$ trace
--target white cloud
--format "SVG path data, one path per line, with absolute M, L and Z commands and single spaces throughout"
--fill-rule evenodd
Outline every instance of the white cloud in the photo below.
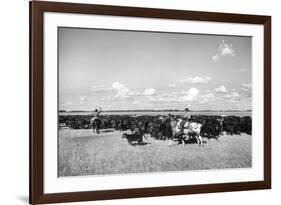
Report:
M 253 86 L 252 85 L 251 83 L 243 83 L 242 86 L 249 89 Z
M 210 101 L 207 99 L 202 99 L 198 102 L 201 104 L 206 104 Z
M 206 79 L 207 81 L 211 81 L 211 77 L 207 76 Z
M 220 57 L 218 54 L 214 54 L 216 55 L 212 56 L 212 60 L 214 61 L 218 61 Z
M 113 96 L 116 98 L 124 99 L 129 97 L 132 96 L 151 96 L 156 94 L 156 90 L 153 88 L 145 88 L 143 92 L 138 92 L 130 90 L 128 87 L 123 84 L 119 82 L 113 82 L 111 86 L 97 85 L 93 85 L 91 89 L 94 92 L 99 92 L 114 91 L 117 93 Z M 104 97 L 102 100 L 108 99 L 109 98 Z
M 211 81 L 211 77 L 208 76 L 204 77 L 194 76 L 196 77 L 188 77 L 184 79 L 176 80 L 177 81 L 169 84 L 168 83 L 168 87 L 175 87 L 178 85 L 176 84 L 182 83 L 182 84 L 186 83 L 195 84 L 206 84 L 210 82 Z
M 150 96 L 149 100 L 156 103 L 179 103 L 195 101 L 198 99 L 199 93 L 200 91 L 196 88 L 193 87 L 186 91 L 175 92 L 169 93 L 159 94 L 161 95 Z
M 232 103 L 237 103 L 241 102 L 241 99 L 239 98 L 234 98 L 229 101 Z
M 187 92 L 185 92 L 183 96 L 179 98 L 179 101 L 193 101 L 197 99 L 199 92 L 199 90 L 198 89 L 193 87 L 194 88 L 190 88 Z
M 221 43 L 219 46 L 218 50 L 216 54 L 212 56 L 212 60 L 215 61 L 217 61 L 222 57 L 228 56 L 233 57 L 236 55 L 234 50 L 232 46 L 232 44 L 227 44 L 223 39 Z
M 223 85 L 221 85 L 213 90 L 215 90 L 215 92 L 220 93 L 227 93 L 227 90 L 225 86 Z
M 223 48 L 221 50 L 221 56 L 235 56 L 235 52 L 232 47 L 232 45 L 231 43 L 229 47 L 229 45 L 225 43 L 223 46 Z
M 224 94 L 224 98 L 226 98 L 230 100 L 230 102 L 239 102 L 240 100 L 240 95 L 236 92 L 232 92 L 232 93 L 225 95 Z
M 143 93 L 143 95 L 147 96 L 151 96 L 156 94 L 156 90 L 153 88 L 146 88 Z
M 179 80 L 177 81 L 181 83 L 185 83 L 200 84 L 204 84 L 208 83 L 211 79 L 211 78 L 207 76 L 208 77 L 201 77 L 195 76 L 197 77 L 189 77 L 185 79 Z
M 199 97 L 203 98 L 211 99 L 215 98 L 215 95 L 213 93 L 206 93 L 208 94 L 204 94 Z
M 107 91 L 111 91 L 114 89 L 112 87 L 101 85 L 93 85 L 91 89 L 93 92 L 98 92 Z
M 215 99 L 215 95 L 213 93 L 209 92 L 206 93 L 199 96 L 199 103 L 202 104 L 208 103 L 208 102 L 216 100 Z
M 140 104 L 140 102 L 135 100 L 135 101 L 132 102 L 132 104 L 136 105 Z
M 105 101 L 117 99 L 126 99 L 135 96 L 145 96 L 149 97 L 155 95 L 156 95 L 156 90 L 153 88 L 145 88 L 142 92 L 138 92 L 130 90 L 127 86 L 119 82 L 114 82 L 113 84 L 112 82 L 111 89 L 107 88 L 107 90 L 111 90 L 116 92 L 116 94 L 115 95 L 111 97 L 109 96 L 104 96 L 101 100 Z
M 86 99 L 86 96 L 81 96 L 80 99 L 80 101 L 83 101 L 81 102 L 86 101 L 87 97 Z
M 116 91 L 117 92 L 115 96 L 113 97 L 117 98 L 121 98 L 122 99 L 127 98 L 131 95 L 129 94 L 132 94 L 129 88 L 128 88 L 123 84 L 118 82 L 114 82 L 112 85 L 112 89 Z
M 241 96 L 236 92 L 232 92 L 232 94 L 231 94 L 233 98 L 239 98 Z
M 110 101 L 112 98 L 109 96 L 104 96 L 100 99 L 103 101 Z
M 246 92 L 250 92 L 252 87 L 252 84 L 250 83 L 243 83 L 241 89 L 242 91 Z

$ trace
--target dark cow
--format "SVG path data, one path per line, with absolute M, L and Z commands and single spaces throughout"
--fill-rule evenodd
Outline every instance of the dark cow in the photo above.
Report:
M 249 116 L 244 117 L 240 118 L 240 122 L 241 132 L 245 132 L 247 134 L 251 135 L 252 133 L 252 118 Z
M 171 139 L 173 136 L 172 128 L 170 124 L 170 119 L 166 117 L 161 117 L 155 122 L 154 122 L 153 126 L 153 130 L 152 132 L 155 139 L 165 140 L 167 139 Z
M 126 138 L 129 144 L 130 145 L 134 145 L 133 141 L 134 142 L 138 144 L 138 145 L 143 144 L 143 135 L 141 134 L 131 134 L 123 133 L 122 138 Z
M 218 140 L 222 130 L 222 126 L 220 122 L 218 120 L 214 119 L 207 119 L 203 124 L 201 128 L 201 136 L 210 139 L 210 138 L 214 138 Z
M 229 134 L 232 135 L 234 134 L 239 135 L 241 134 L 240 119 L 240 117 L 236 116 L 227 116 L 229 117 L 224 117 L 223 122 L 223 131 L 224 131 Z
M 79 119 L 72 119 L 70 122 L 70 127 L 73 129 L 82 129 L 82 121 Z

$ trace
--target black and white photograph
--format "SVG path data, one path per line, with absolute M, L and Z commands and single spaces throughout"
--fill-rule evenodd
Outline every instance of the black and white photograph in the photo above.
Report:
M 58 177 L 143 173 L 178 172 L 230 169 L 246 169 L 252 166 L 252 36 L 223 35 L 143 31 L 58 27 L 58 136 Z

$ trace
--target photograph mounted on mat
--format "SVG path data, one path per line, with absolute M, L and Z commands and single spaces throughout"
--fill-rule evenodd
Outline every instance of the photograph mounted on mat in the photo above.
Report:
M 271 189 L 271 16 L 265 16 L 144 8 L 50 2 L 30 1 L 30 8 L 30 203 L 35 204 L 159 196 L 261 189 Z

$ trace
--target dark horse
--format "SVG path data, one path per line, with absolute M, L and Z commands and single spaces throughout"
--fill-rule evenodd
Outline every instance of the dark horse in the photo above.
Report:
M 95 133 L 99 134 L 100 133 L 101 125 L 102 123 L 100 119 L 95 117 L 94 116 L 91 120 L 92 127 L 93 129 L 93 133 L 97 132 Z

